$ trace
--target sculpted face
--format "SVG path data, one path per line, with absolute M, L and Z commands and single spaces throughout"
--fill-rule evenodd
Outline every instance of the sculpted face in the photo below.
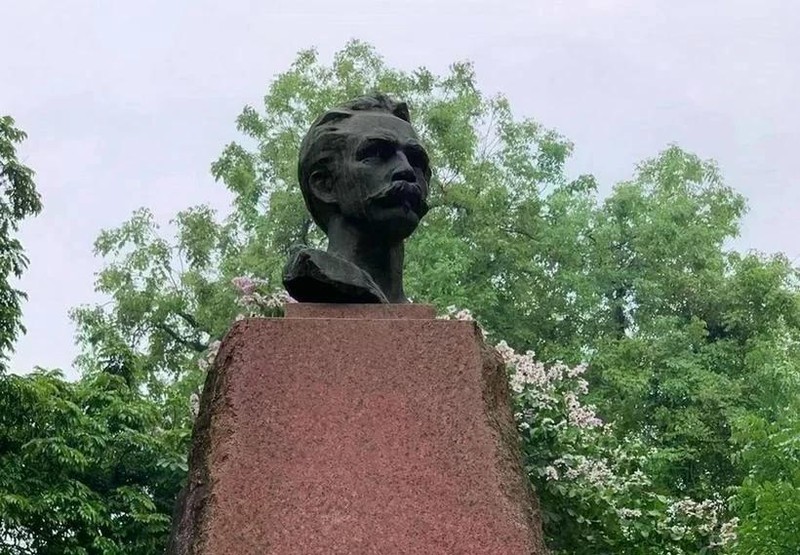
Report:
M 428 182 L 430 178 L 430 168 L 427 154 L 421 145 L 412 127 L 408 122 L 389 114 L 370 112 L 365 112 L 354 115 L 341 123 L 339 132 L 346 136 L 346 147 L 342 153 L 339 166 L 340 174 L 332 179 L 332 187 L 342 215 L 350 220 L 366 233 L 393 241 L 405 239 L 414 231 L 427 211 Z

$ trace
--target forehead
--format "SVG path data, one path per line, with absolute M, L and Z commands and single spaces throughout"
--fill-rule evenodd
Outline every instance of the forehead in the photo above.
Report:
M 413 142 L 418 142 L 418 138 L 412 126 L 407 122 L 391 114 L 370 112 L 357 113 L 340 124 L 341 129 L 351 135 L 354 139 L 365 138 L 371 138 L 377 136 L 402 143 Z

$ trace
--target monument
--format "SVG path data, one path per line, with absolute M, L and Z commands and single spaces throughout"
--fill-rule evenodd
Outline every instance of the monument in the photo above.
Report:
M 350 101 L 318 117 L 301 144 L 298 171 L 306 208 L 329 239 L 326 252 L 303 247 L 292 255 L 284 270 L 284 286 L 299 303 L 287 304 L 285 318 L 255 318 L 237 322 L 229 332 L 208 375 L 193 436 L 188 482 L 177 505 L 168 555 L 277 554 L 545 554 L 537 503 L 523 470 L 504 366 L 473 322 L 438 320 L 432 306 L 408 303 L 403 287 L 404 243 L 425 216 L 431 170 L 428 156 L 412 127 L 407 106 L 380 93 Z

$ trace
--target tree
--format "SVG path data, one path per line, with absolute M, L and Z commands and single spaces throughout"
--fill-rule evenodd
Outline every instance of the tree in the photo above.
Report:
M 41 211 L 41 202 L 33 181 L 33 171 L 18 160 L 15 147 L 26 138 L 26 134 L 16 127 L 14 119 L 9 116 L 0 116 L 0 374 L 6 369 L 7 357 L 18 335 L 25 331 L 21 321 L 21 303 L 26 297 L 25 293 L 13 287 L 9 280 L 13 278 L 20 278 L 29 263 L 19 240 L 15 237 L 20 221 Z
M 149 555 L 163 551 L 170 525 L 172 507 L 185 472 L 189 428 L 171 426 L 166 410 L 144 399 L 128 387 L 123 378 L 106 371 L 74 383 L 66 382 L 59 372 L 39 371 L 23 376 L 10 375 L 0 378 L 0 545 L 0 553 L 11 555 L 36 554 L 134 554 Z

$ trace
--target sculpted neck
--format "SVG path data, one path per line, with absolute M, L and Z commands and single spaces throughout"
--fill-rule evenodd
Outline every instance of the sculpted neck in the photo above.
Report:
M 368 236 L 345 218 L 337 215 L 331 218 L 328 224 L 328 245 L 327 252 L 333 254 L 350 262 L 368 273 L 383 292 L 391 303 L 407 303 L 403 288 L 404 241 L 390 243 L 382 242 Z

